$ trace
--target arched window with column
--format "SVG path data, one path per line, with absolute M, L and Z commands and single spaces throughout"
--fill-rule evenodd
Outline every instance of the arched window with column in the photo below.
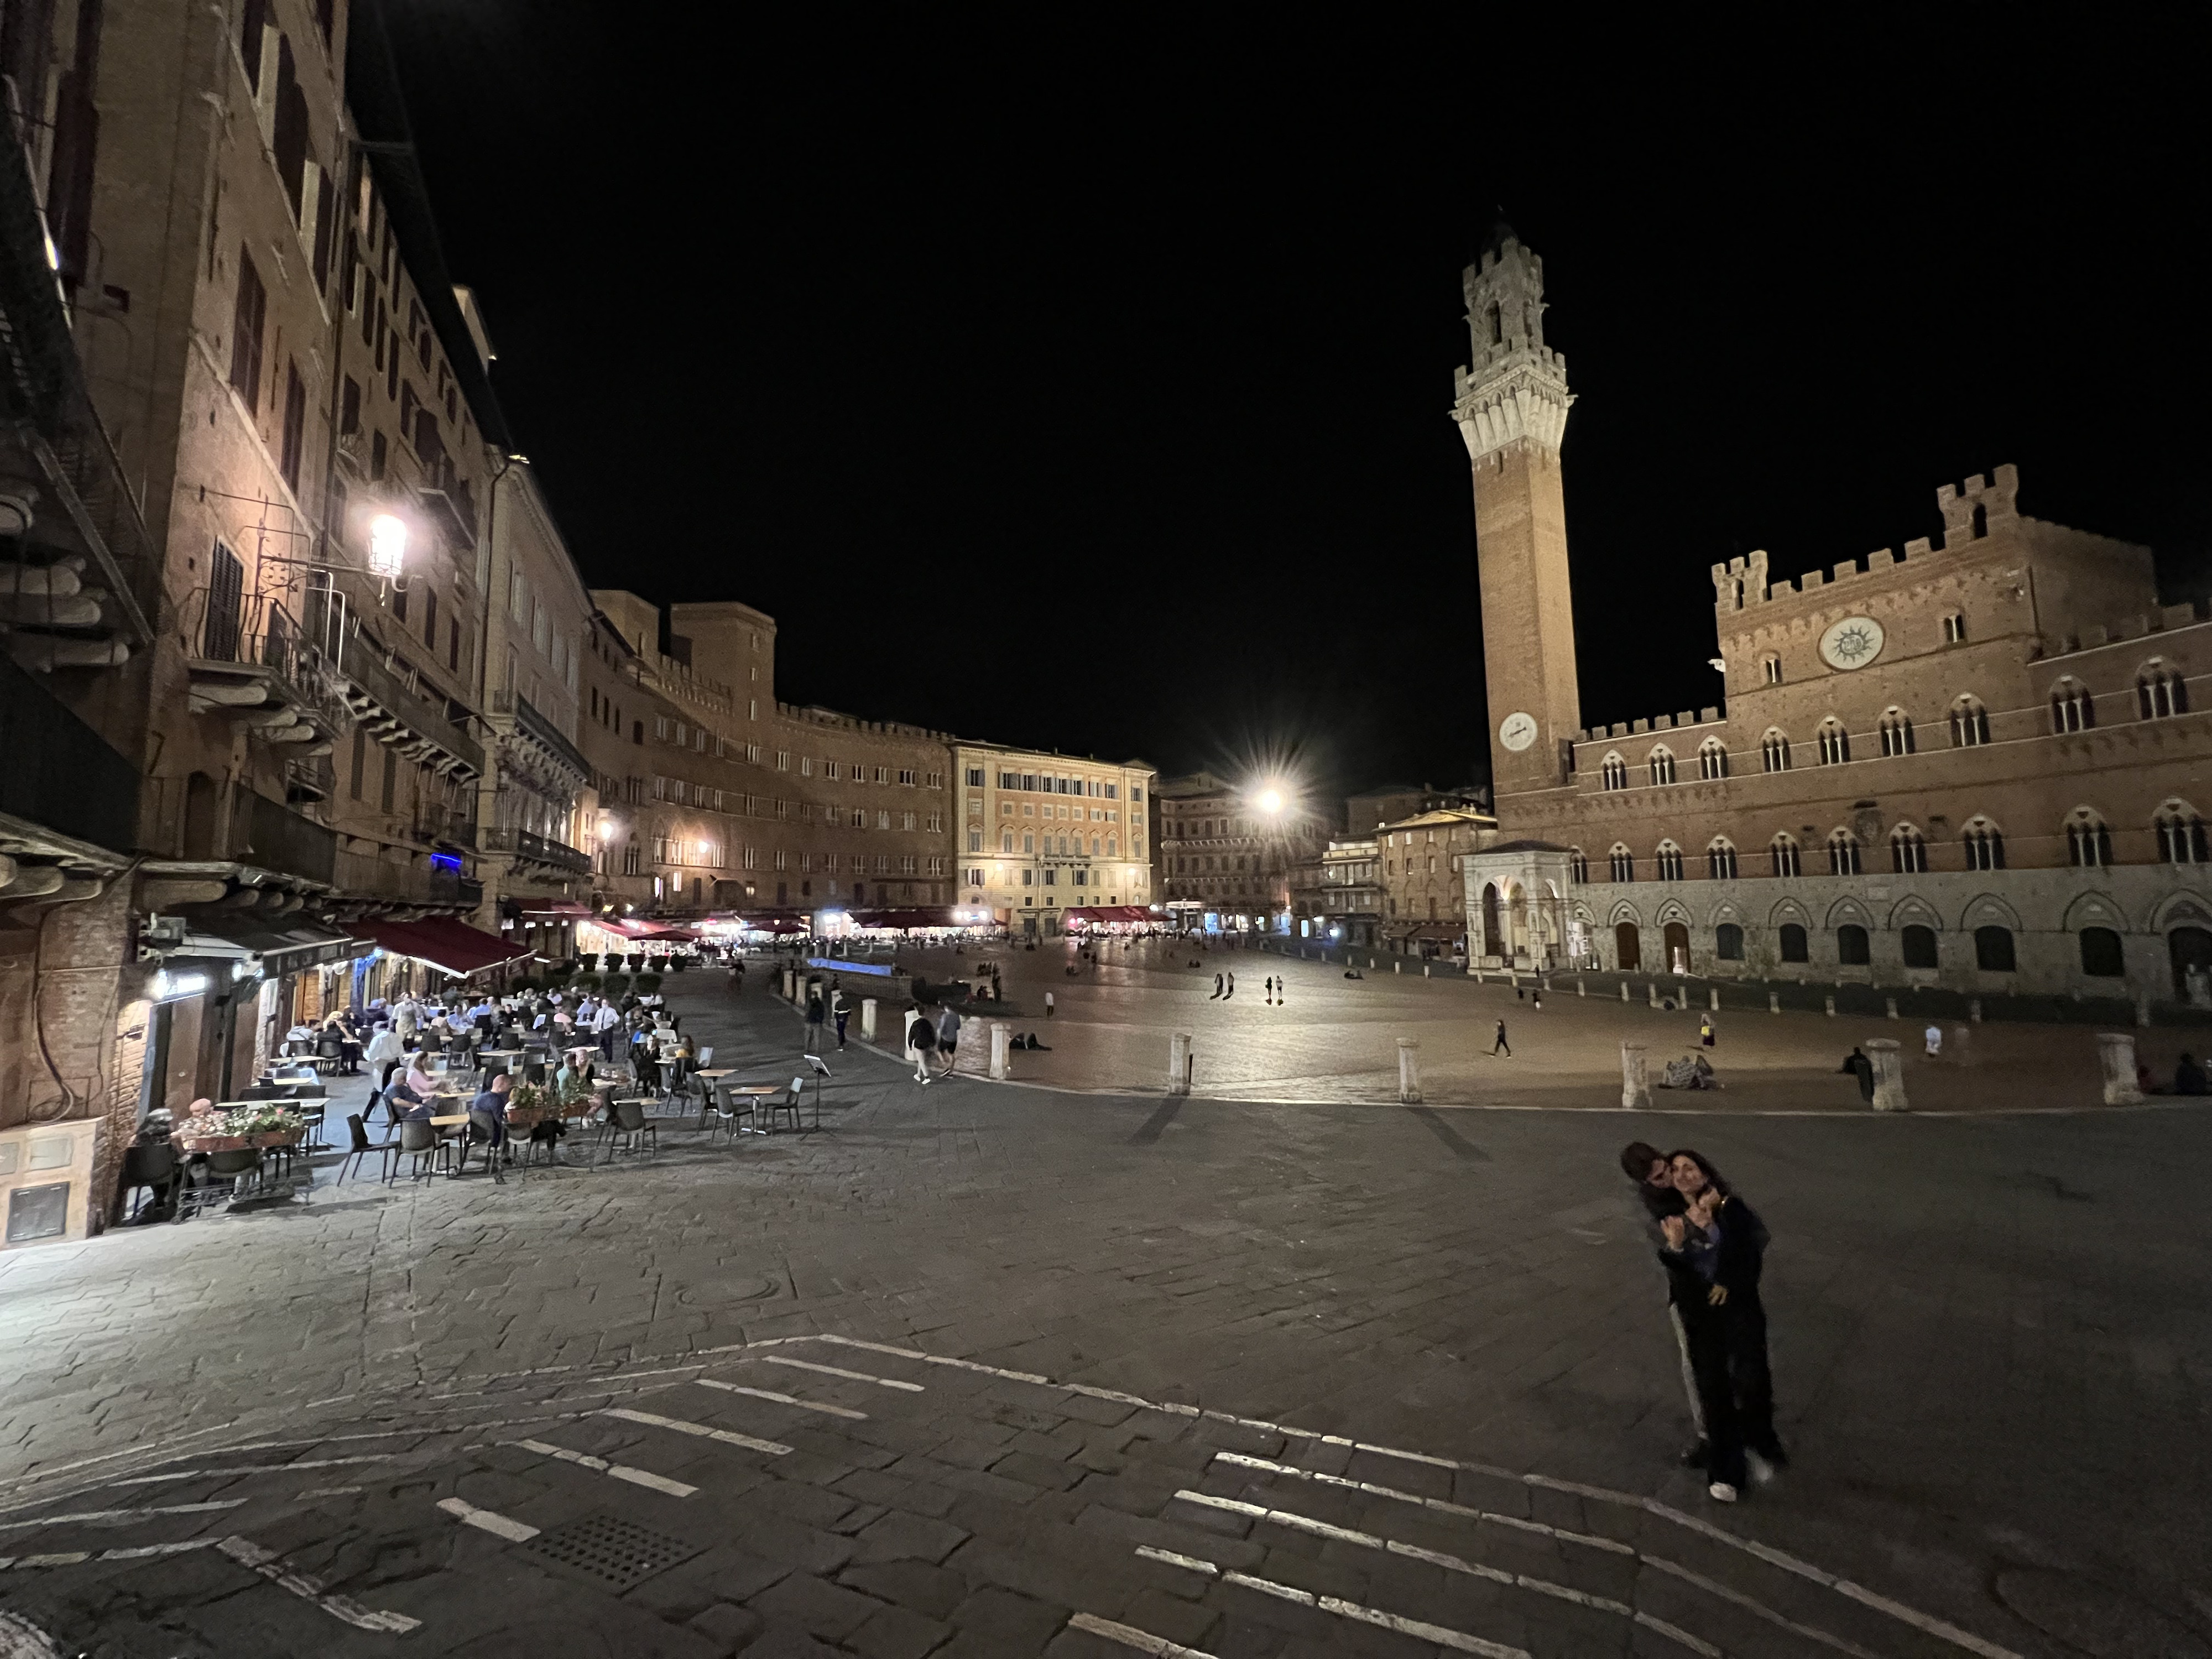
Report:
M 2077 868 L 2095 868 L 2109 866 L 2113 860 L 2110 828 L 2094 809 L 2078 806 L 2069 817 L 2063 828 L 2069 852 L 2069 864 Z
M 1816 734 L 1819 759 L 1821 765 L 1847 763 L 1850 758 L 1848 732 L 1839 720 L 1832 716 L 1822 722 Z
M 1681 848 L 1672 839 L 1662 841 L 1656 850 L 1657 878 L 1661 881 L 1674 882 L 1683 880 L 1683 859 Z
M 1978 746 L 1988 744 L 1990 739 L 1989 719 L 1986 709 L 1978 698 L 1967 694 L 1955 700 L 1949 709 L 1949 726 L 1953 747 Z
M 1794 837 L 1785 832 L 1777 835 L 1770 843 L 1770 854 L 1772 873 L 1776 878 L 1796 877 L 1801 875 L 1801 857 L 1799 845 Z
M 1861 873 L 1861 846 L 1856 836 L 1847 828 L 1839 828 L 1832 831 L 1828 840 L 1828 852 L 1831 873 L 1838 875 L 1856 875 Z
M 1736 850 L 1727 838 L 1716 836 L 1706 848 L 1710 879 L 1735 879 L 1738 874 L 1738 861 Z
M 1587 884 L 1589 881 L 1589 863 L 1586 855 L 1579 847 L 1569 848 L 1569 872 L 1571 884 Z
M 1608 792 L 1627 788 L 1627 771 L 1625 760 L 1618 752 L 1607 752 L 1601 763 L 1601 786 Z
M 1698 753 L 1700 778 L 1706 781 L 1723 780 L 1729 775 L 1728 750 L 1718 738 L 1709 738 L 1701 744 Z
M 2145 720 L 2162 718 L 2188 712 L 2186 682 L 2182 673 L 2162 659 L 2154 658 L 2139 669 L 2136 681 L 2139 715 Z
M 2093 729 L 2096 724 L 2094 699 L 2086 686 L 2070 675 L 2061 678 L 2051 689 L 2050 701 L 2052 732 L 2057 735 Z
M 1900 823 L 1893 829 L 1890 837 L 1890 850 L 1893 871 L 1897 873 L 1924 873 L 1927 869 L 1927 849 L 1924 837 L 1917 828 L 1908 823 Z
M 2160 861 L 2172 866 L 2212 864 L 2212 847 L 2209 847 L 2206 823 L 2187 802 L 2172 798 L 2162 804 L 2154 819 L 2154 828 L 2158 838 Z
M 1881 752 L 1885 757 L 1915 753 L 1914 729 L 1909 716 L 1901 709 L 1893 707 L 1885 711 L 1879 723 Z
M 1967 823 L 1960 834 L 1966 869 L 1978 871 L 1999 870 L 2006 867 L 2003 836 L 1998 826 L 1984 817 L 1978 815 Z
M 1760 745 L 1764 770 L 1769 773 L 1790 770 L 1791 746 L 1788 737 L 1778 728 L 1771 727 L 1762 736 Z
M 1655 786 L 1673 784 L 1676 780 L 1675 760 L 1671 751 L 1662 744 L 1651 750 L 1648 760 L 1650 781 Z
M 1616 842 L 1609 853 L 1610 873 L 1611 880 L 1617 883 L 1632 882 L 1635 878 L 1634 856 L 1631 849 L 1622 843 Z

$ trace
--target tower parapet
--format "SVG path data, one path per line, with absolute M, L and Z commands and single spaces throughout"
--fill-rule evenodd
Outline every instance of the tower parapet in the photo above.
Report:
M 1543 335 L 1542 260 L 1502 226 L 1476 264 L 1467 267 L 1462 278 L 1472 352 L 1470 364 L 1455 371 L 1453 417 L 1460 427 L 1472 460 L 1478 463 L 1511 443 L 1527 441 L 1556 457 L 1573 397 L 1568 389 L 1563 356 L 1544 345 Z

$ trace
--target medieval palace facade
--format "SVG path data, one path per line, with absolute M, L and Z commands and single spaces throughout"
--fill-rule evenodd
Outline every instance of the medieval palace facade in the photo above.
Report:
M 1506 962 L 1774 979 L 1941 985 L 1973 992 L 2121 995 L 2156 1001 L 2212 1000 L 2212 878 L 2203 811 L 2212 805 L 2212 629 L 2195 605 L 2159 604 L 2149 549 L 2025 516 L 2013 467 L 1936 490 L 1942 532 L 1793 580 L 1772 580 L 1765 551 L 1711 568 L 1724 705 L 1586 726 L 1577 697 L 1559 453 L 1571 398 L 1562 357 L 1544 345 L 1541 259 L 1504 234 L 1465 274 L 1473 362 L 1457 374 L 1455 414 L 1473 464 L 1498 838 L 1464 864 L 1472 951 Z

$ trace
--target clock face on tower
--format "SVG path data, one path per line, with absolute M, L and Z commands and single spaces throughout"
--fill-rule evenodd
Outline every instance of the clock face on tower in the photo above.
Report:
M 1537 722 L 1528 712 L 1516 712 L 1508 715 L 1498 728 L 1499 741 L 1507 750 L 1516 752 L 1526 750 L 1536 738 L 1538 732 Z
M 1873 661 L 1880 653 L 1885 642 L 1884 629 L 1877 621 L 1863 616 L 1845 618 L 1831 625 L 1821 635 L 1818 647 L 1821 657 L 1832 668 L 1846 671 L 1860 668 Z

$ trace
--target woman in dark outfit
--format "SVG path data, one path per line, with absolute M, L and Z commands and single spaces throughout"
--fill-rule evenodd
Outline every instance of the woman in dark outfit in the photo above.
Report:
M 1771 1377 L 1767 1356 L 1765 1318 L 1759 1286 L 1768 1232 L 1752 1207 L 1736 1196 L 1701 1155 L 1684 1149 L 1669 1156 L 1674 1182 L 1687 1206 L 1683 1215 L 1662 1218 L 1662 1261 L 1676 1278 L 1676 1292 L 1710 1443 L 1709 1494 L 1718 1502 L 1735 1502 L 1745 1482 L 1747 1450 L 1779 1467 L 1788 1461 L 1773 1428 Z

